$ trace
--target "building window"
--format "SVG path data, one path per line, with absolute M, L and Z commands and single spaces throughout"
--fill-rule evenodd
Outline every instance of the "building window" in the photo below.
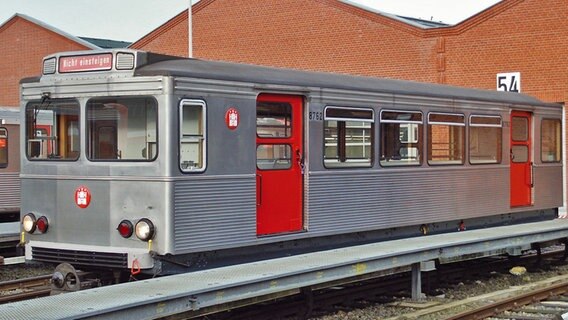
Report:
M 87 113 L 87 155 L 90 160 L 123 161 L 153 161 L 157 155 L 157 103 L 154 98 L 136 97 L 124 97 L 122 98 L 97 98 L 89 100 L 86 107 Z
M 372 109 L 340 107 L 331 107 L 327 106 L 324 111 L 324 166 L 328 168 L 347 167 L 372 167 L 374 118 L 374 114 Z
M 502 155 L 502 119 L 498 116 L 483 116 L 471 115 L 469 121 L 469 160 L 471 164 L 494 164 L 501 163 Z
M 381 113 L 380 130 L 380 151 L 380 165 L 385 166 L 420 165 L 422 157 L 423 125 L 423 118 L 422 113 L 409 111 L 405 112 L 383 110 Z
M 541 127 L 541 158 L 542 162 L 560 162 L 562 153 L 561 122 L 559 119 L 543 119 Z
M 181 104 L 180 113 L 180 169 L 184 172 L 203 172 L 206 168 L 206 105 L 204 101 L 198 100 L 182 100 Z
M 47 98 L 41 101 L 35 102 L 30 102 L 26 107 L 26 154 L 29 160 L 77 160 L 79 157 L 79 145 L 80 141 L 79 124 L 79 105 L 76 101 L 52 99 Z
M 456 114 L 430 113 L 428 116 L 428 163 L 431 165 L 456 165 L 464 163 L 465 127 L 465 119 L 464 115 Z
M 8 132 L 6 128 L 0 128 L 0 168 L 4 168 L 7 167 L 8 163 Z

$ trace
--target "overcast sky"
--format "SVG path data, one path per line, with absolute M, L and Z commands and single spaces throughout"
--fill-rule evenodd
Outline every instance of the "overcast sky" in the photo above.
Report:
M 22 13 L 59 29 L 72 35 L 79 36 L 127 41 L 133 41 L 137 40 L 187 8 L 190 0 L 0 0 L 0 26 L 16 13 Z M 348 0 L 373 9 L 393 14 L 443 22 L 450 24 L 456 24 L 497 3 L 500 0 Z

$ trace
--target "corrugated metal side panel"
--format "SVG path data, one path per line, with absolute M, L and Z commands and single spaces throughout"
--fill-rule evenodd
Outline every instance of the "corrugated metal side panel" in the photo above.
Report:
M 175 182 L 174 197 L 174 247 L 176 252 L 181 252 L 200 247 L 206 247 L 225 246 L 244 241 L 254 241 L 256 237 L 256 183 L 255 176 L 234 178 L 223 177 L 187 180 Z
M 341 173 L 310 177 L 309 211 L 310 233 L 327 233 L 341 231 L 380 229 L 406 225 L 412 225 L 481 216 L 509 212 L 508 168 L 482 167 L 465 170 L 461 166 L 458 170 L 426 170 L 422 171 L 399 169 L 366 173 Z
M 20 208 L 20 186 L 19 173 L 0 173 L 0 213 L 8 208 Z
M 563 199 L 562 174 L 562 166 L 543 166 L 541 167 L 535 167 L 534 171 L 535 177 L 534 176 L 535 192 L 535 203 L 540 206 L 551 207 L 561 207 Z

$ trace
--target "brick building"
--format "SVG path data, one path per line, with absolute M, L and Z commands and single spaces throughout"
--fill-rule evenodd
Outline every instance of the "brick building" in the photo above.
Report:
M 98 47 L 92 44 L 54 28 L 28 16 L 17 14 L 0 26 L 0 41 L 3 45 L 0 46 L 0 56 L 4 58 L 0 66 L 0 106 L 19 106 L 19 83 L 20 79 L 41 74 L 41 62 L 44 56 L 59 51 L 97 49 Z
M 44 56 L 57 52 L 69 51 L 99 49 L 103 47 L 126 47 L 131 43 L 111 40 L 76 37 L 33 18 L 22 14 L 16 14 L 0 26 L 0 58 L 1 56 L 0 66 L 0 107 L 19 107 L 19 82 L 22 78 L 41 75 L 41 63 Z
M 450 26 L 420 21 L 388 14 L 361 7 L 347 1 L 332 0 L 202 0 L 192 7 L 194 57 L 312 70 L 394 78 L 495 90 L 497 73 L 519 72 L 521 76 L 521 91 L 546 101 L 565 104 L 568 100 L 568 61 L 564 46 L 568 37 L 568 3 L 564 0 L 505 0 L 456 25 Z M 132 48 L 183 56 L 188 56 L 188 13 L 184 11 L 147 35 L 132 44 Z

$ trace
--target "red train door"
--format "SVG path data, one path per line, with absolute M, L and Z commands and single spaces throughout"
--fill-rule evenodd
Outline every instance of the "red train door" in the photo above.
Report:
M 528 206 L 532 204 L 532 189 L 533 185 L 531 151 L 531 113 L 518 111 L 511 112 L 511 146 L 510 155 L 511 159 L 510 170 L 510 195 L 511 207 L 524 206 Z
M 268 94 L 261 94 L 257 100 L 257 135 L 256 139 L 257 185 L 257 235 L 265 235 L 288 232 L 301 231 L 303 227 L 303 125 L 303 97 L 295 96 Z

